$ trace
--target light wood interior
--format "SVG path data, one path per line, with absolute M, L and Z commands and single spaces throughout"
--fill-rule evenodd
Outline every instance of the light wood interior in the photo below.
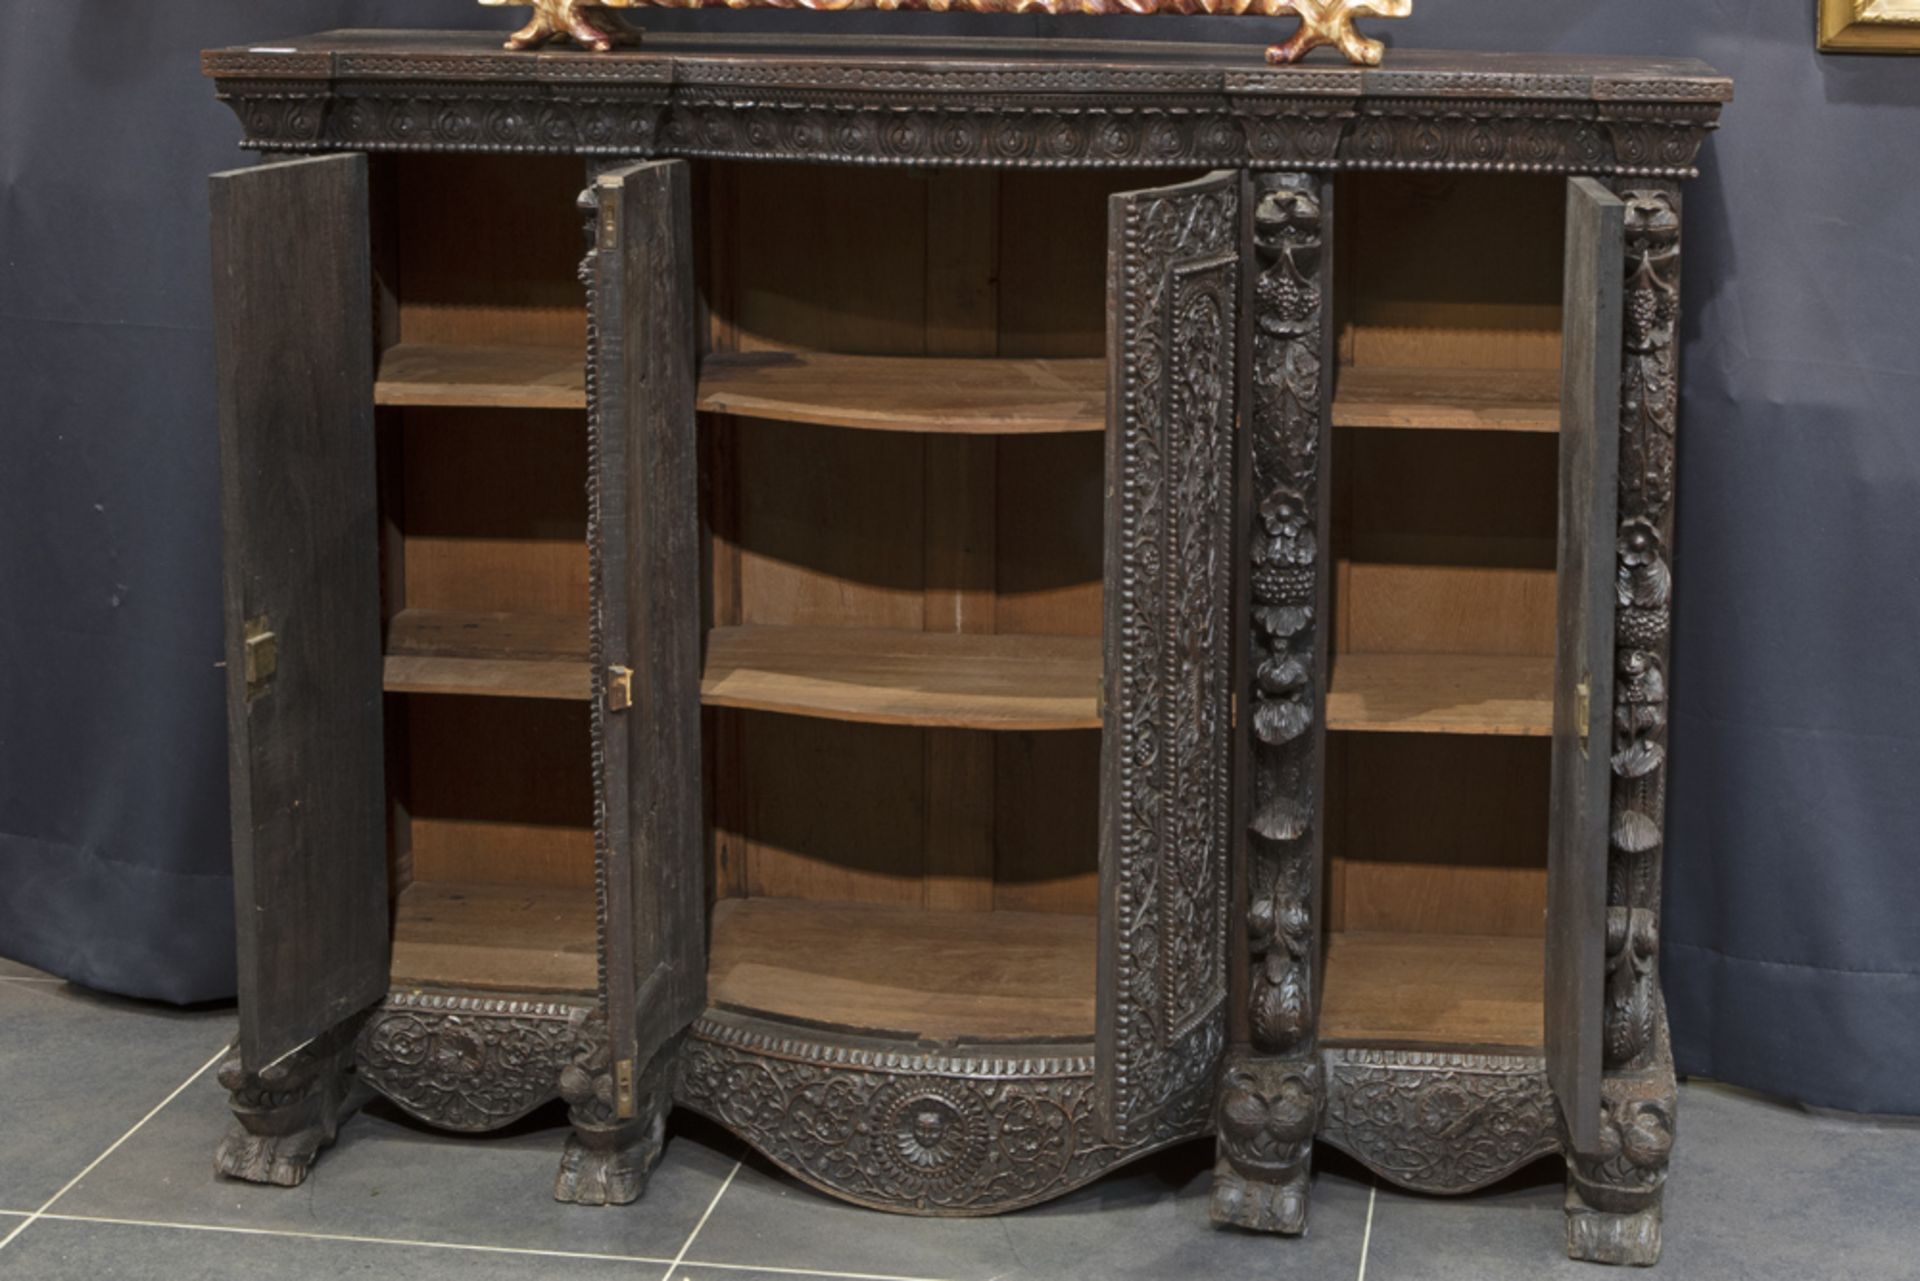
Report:
M 587 175 L 576 159 L 409 156 L 375 161 L 372 215 L 377 325 L 382 587 L 385 620 L 390 850 L 394 904 L 393 980 L 398 985 L 584 994 L 597 990 L 587 631 L 585 300 L 576 272 L 582 242 L 575 198 Z
M 1345 175 L 1336 194 L 1336 328 L 1340 364 L 1333 415 L 1331 542 L 1334 564 L 1326 815 L 1326 951 L 1321 1031 L 1324 1043 L 1537 1051 L 1541 1043 L 1550 750 L 1553 713 L 1559 362 L 1564 186 L 1560 179 Z
M 1087 916 L 1020 912 L 932 913 L 917 909 L 757 898 L 717 903 L 712 922 L 709 999 L 715 1005 L 777 1016 L 938 1041 L 1089 1039 L 1095 1034 L 1095 920 Z

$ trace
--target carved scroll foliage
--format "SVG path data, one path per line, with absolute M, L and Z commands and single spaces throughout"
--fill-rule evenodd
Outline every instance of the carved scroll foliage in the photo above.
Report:
M 1487 1185 L 1559 1147 L 1558 1114 L 1540 1059 L 1531 1057 L 1352 1050 L 1329 1052 L 1327 1098 L 1323 1137 L 1401 1186 L 1437 1193 L 1459 1193 Z
M 1249 863 L 1250 1029 L 1254 1050 L 1278 1056 L 1311 1050 L 1311 999 L 1315 928 L 1311 912 L 1317 841 L 1318 666 L 1320 659 L 1318 489 L 1322 431 L 1321 354 L 1323 311 L 1321 211 L 1314 178 L 1284 175 L 1266 179 L 1253 216 L 1258 270 L 1254 293 L 1252 457 L 1256 525 L 1252 540 L 1252 686 L 1250 726 L 1254 755 Z
M 1675 334 L 1679 302 L 1679 212 L 1677 191 L 1662 187 L 1632 187 L 1621 193 L 1627 205 L 1625 320 L 1616 594 L 1616 685 L 1613 725 L 1605 1035 L 1605 1063 L 1610 1070 L 1642 1064 L 1654 1045 L 1660 1016 L 1657 973 L 1658 905 L 1666 775 L 1667 685 L 1672 579 L 1668 550 L 1671 541 L 1678 385 Z
M 1109 633 L 1116 648 L 1116 699 L 1108 720 L 1116 855 L 1113 1041 L 1116 1133 L 1128 1139 L 1161 1103 L 1212 1072 L 1225 993 L 1231 763 L 1232 649 L 1223 621 L 1231 617 L 1236 338 L 1238 182 L 1231 175 L 1133 198 L 1122 225 L 1122 403 L 1119 429 L 1117 566 Z
M 680 1061 L 678 1101 L 726 1126 L 795 1176 L 844 1199 L 879 1209 L 934 1215 L 992 1214 L 1053 1198 L 1150 1149 L 1204 1131 L 1212 1100 L 1212 1079 L 1205 1076 L 1174 1098 L 1152 1124 L 1121 1144 L 1105 1140 L 1097 1123 L 1091 1063 L 1014 1057 L 975 1061 L 930 1058 L 906 1050 L 869 1052 L 789 1037 L 768 1025 L 697 1022 Z M 1200 1033 L 1209 1055 L 1220 1050 L 1219 1033 L 1208 1028 Z
M 582 1038 L 583 1008 L 542 1002 L 397 993 L 373 1013 L 359 1039 L 357 1070 L 370 1085 L 420 1119 L 454 1131 L 486 1131 L 511 1123 L 557 1095 L 562 1071 L 571 1061 Z

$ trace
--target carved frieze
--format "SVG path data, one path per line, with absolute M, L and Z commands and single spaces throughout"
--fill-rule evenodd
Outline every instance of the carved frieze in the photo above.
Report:
M 1539 1057 L 1340 1049 L 1326 1051 L 1327 1099 L 1321 1137 L 1399 1185 L 1426 1192 L 1460 1193 L 1490 1184 L 1528 1163 L 1559 1150 L 1558 1113 Z
M 994 1214 L 1056 1197 L 1147 1151 L 1206 1131 L 1214 1092 L 1211 1074 L 1188 1085 L 1150 1127 L 1125 1142 L 1109 1142 L 1096 1121 L 1091 1057 L 1009 1051 L 978 1057 L 841 1041 L 822 1035 L 798 1036 L 757 1020 L 723 1016 L 697 1022 L 680 1056 L 678 1102 L 723 1124 L 796 1177 L 844 1199 L 879 1209 L 931 1215 Z M 1219 1053 L 1218 1034 L 1203 1049 Z
M 398 991 L 372 1013 L 360 1035 L 356 1056 L 357 1071 L 368 1084 L 421 1120 L 454 1131 L 487 1131 L 505 1126 L 558 1095 L 561 1076 L 584 1042 L 585 1007 L 548 1002 Z

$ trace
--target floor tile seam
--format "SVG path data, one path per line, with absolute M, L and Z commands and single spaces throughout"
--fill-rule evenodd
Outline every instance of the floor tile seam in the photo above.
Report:
M 663 1275 L 662 1281 L 674 1281 L 675 1271 L 682 1266 L 695 1241 L 715 1211 L 744 1164 L 744 1159 L 737 1159 L 700 1217 Z
M 14 1226 L 0 1241 L 0 1252 L 4 1250 L 116 1151 L 229 1053 L 230 1044 L 223 1041 L 221 1048 L 201 1066 L 115 1140 L 35 1210 Z
M 1367 1212 L 1363 1230 L 1357 1276 L 1355 1281 L 1366 1281 L 1372 1231 L 1379 1188 L 1378 1179 L 1370 1177 L 1370 1185 Z
M 352 1234 L 243 1225 L 201 1223 L 57 1212 L 0 1211 L 0 1216 L 35 1217 L 46 1222 L 127 1227 L 319 1241 L 340 1244 L 357 1244 L 459 1251 L 604 1262 L 658 1265 L 672 1262 L 664 1256 L 566 1250 Z M 820 1278 L 829 1281 L 944 1281 L 933 1277 L 687 1259 L 675 1266 L 680 1268 L 713 1271 L 767 1273 L 798 1278 Z

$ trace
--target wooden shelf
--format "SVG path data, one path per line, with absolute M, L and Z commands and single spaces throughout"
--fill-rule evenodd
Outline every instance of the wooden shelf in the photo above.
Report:
M 383 687 L 389 692 L 580 700 L 591 697 L 586 619 L 568 616 L 404 610 L 389 622 Z
M 887 629 L 744 626 L 714 629 L 709 635 L 701 698 L 709 705 L 872 723 L 994 730 L 1099 729 L 1098 693 L 1102 670 L 1098 637 L 929 633 Z
M 1355 366 L 1341 366 L 1332 409 L 1334 427 L 1433 429 L 1534 432 L 1558 432 L 1560 414 L 1560 376 L 1557 371 Z
M 1454 934 L 1330 933 L 1327 939 L 1319 1036 L 1322 1045 L 1480 1049 L 1538 1053 L 1544 1041 L 1544 942 L 1542 938 Z
M 588 888 L 570 889 L 530 886 L 416 882 L 402 891 L 395 912 L 392 978 L 394 987 L 443 986 L 484 990 L 590 994 L 599 990 L 594 892 Z
M 586 409 L 584 351 L 557 347 L 401 343 L 382 352 L 375 387 L 375 404 L 390 406 L 465 407 L 541 409 Z
M 1549 736 L 1553 733 L 1554 661 L 1551 657 L 1432 654 L 1347 654 L 1334 655 L 1327 697 L 1327 728 L 1337 731 Z
M 1094 1035 L 1097 919 L 1091 915 L 949 911 L 757 898 L 722 900 L 713 911 L 708 987 L 710 1003 L 782 1017 L 934 1040 L 1090 1039 Z
M 865 429 L 974 434 L 1015 434 L 1104 431 L 1106 424 L 1106 365 L 1103 359 L 1025 359 L 849 356 L 820 353 L 765 352 L 709 356 L 700 367 L 698 409 L 742 417 Z

